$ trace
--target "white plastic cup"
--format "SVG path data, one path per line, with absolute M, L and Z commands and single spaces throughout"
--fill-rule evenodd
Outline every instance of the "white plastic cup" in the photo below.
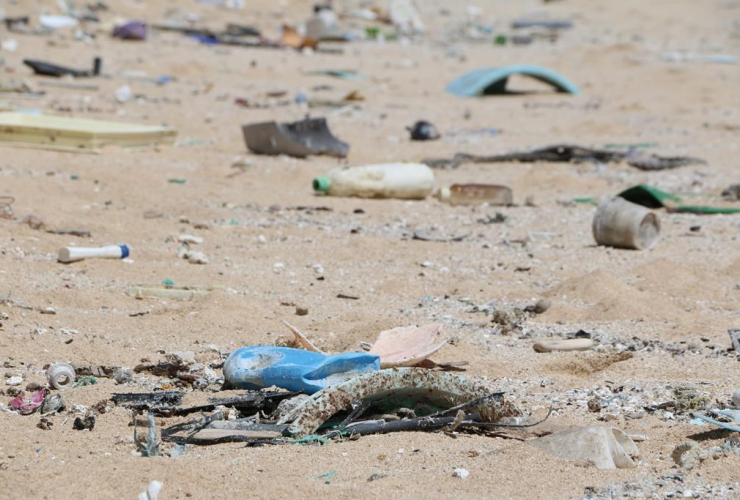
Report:
M 599 245 L 642 250 L 652 247 L 658 241 L 660 230 L 660 222 L 657 215 L 644 207 L 630 202 L 620 197 L 603 199 L 597 209 L 592 226 L 594 238 Z
M 111 245 L 109 246 L 93 248 L 79 247 L 64 247 L 58 250 L 58 261 L 62 263 L 69 263 L 78 261 L 89 258 L 102 258 L 123 259 L 129 256 L 129 248 L 125 245 Z

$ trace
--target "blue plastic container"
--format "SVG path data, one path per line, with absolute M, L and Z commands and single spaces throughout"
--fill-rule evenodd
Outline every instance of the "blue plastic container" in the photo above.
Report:
M 224 365 L 223 369 L 225 380 L 237 389 L 258 389 L 275 386 L 288 390 L 312 394 L 325 388 L 355 377 L 364 373 L 381 370 L 379 356 L 365 353 L 348 353 L 330 356 L 306 350 L 272 346 L 252 346 L 238 349 L 229 356 Z

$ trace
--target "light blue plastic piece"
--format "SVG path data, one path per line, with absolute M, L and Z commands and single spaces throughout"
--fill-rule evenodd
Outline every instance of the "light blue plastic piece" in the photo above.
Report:
M 731 431 L 740 432 L 740 428 L 727 423 L 721 422 L 704 415 L 697 414 L 693 414 L 693 417 L 697 418 L 704 421 L 723 428 Z
M 379 356 L 365 353 L 348 353 L 330 356 L 306 350 L 272 346 L 253 346 L 238 349 L 231 354 L 223 365 L 224 379 L 236 389 L 258 389 L 275 386 L 288 390 L 312 394 L 325 388 L 345 381 L 365 373 L 380 370 Z
M 506 94 L 506 86 L 509 76 L 516 74 L 520 74 L 531 77 L 551 85 L 560 92 L 580 95 L 580 90 L 564 76 L 557 72 L 541 66 L 523 64 L 525 65 L 513 65 L 497 68 L 493 67 L 476 69 L 462 75 L 449 84 L 446 89 L 447 92 L 461 97 L 468 97 L 495 94 Z

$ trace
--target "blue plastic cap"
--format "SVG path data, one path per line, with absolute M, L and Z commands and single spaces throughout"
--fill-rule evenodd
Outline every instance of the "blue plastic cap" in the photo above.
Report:
M 130 253 L 128 246 L 124 245 L 122 245 L 120 246 L 122 255 L 121 254 L 121 259 L 124 259 L 128 257 Z

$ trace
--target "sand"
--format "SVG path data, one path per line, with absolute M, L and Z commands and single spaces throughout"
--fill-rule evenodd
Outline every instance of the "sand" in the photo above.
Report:
M 48 432 L 35 427 L 40 416 L 0 412 L 0 498 L 134 498 L 154 479 L 164 483 L 160 498 L 570 498 L 624 493 L 728 498 L 738 495 L 740 456 L 709 459 L 691 471 L 678 471 L 670 456 L 674 446 L 693 438 L 705 449 L 722 444 L 728 435 L 689 424 L 687 416 L 643 411 L 642 406 L 668 401 L 676 385 L 693 383 L 718 407 L 740 386 L 737 354 L 729 351 L 728 329 L 740 327 L 740 217 L 661 213 L 662 239 L 649 251 L 626 251 L 595 246 L 591 233 L 592 205 L 572 203 L 572 198 L 606 196 L 643 182 L 673 192 L 701 194 L 703 202 L 721 204 L 720 192 L 737 177 L 740 66 L 661 61 L 662 52 L 738 53 L 738 1 L 486 1 L 477 22 L 506 33 L 511 20 L 534 11 L 575 22 L 557 41 L 502 47 L 456 35 L 469 18 L 465 5 L 432 0 L 420 6 L 429 34 L 401 42 L 358 41 L 344 45 L 344 55 L 200 45 L 175 33 L 155 33 L 146 43 L 120 42 L 100 32 L 90 43 L 74 39 L 72 31 L 46 37 L 0 32 L 0 39 L 17 39 L 16 52 L 1 51 L 0 78 L 20 78 L 47 94 L 39 98 L 0 93 L 0 107 L 40 109 L 72 116 L 171 126 L 179 131 L 178 145 L 138 151 L 108 149 L 96 155 L 0 147 L 0 196 L 14 196 L 14 219 L 0 221 L 0 297 L 10 298 L 0 305 L 0 373 L 43 384 L 44 366 L 54 361 L 131 366 L 181 350 L 212 357 L 211 345 L 226 353 L 244 345 L 273 344 L 289 320 L 330 353 L 356 349 L 386 328 L 440 321 L 452 339 L 433 359 L 470 361 L 466 376 L 484 377 L 529 413 L 540 415 L 552 404 L 551 422 L 567 425 L 610 425 L 645 435 L 638 469 L 607 471 L 550 456 L 519 439 L 403 432 L 328 445 L 288 445 L 248 448 L 240 444 L 188 448 L 181 457 L 142 458 L 136 454 L 130 413 L 119 407 L 99 416 L 93 432 L 72 430 L 73 413 L 56 415 Z M 321 197 L 312 194 L 310 179 L 335 166 L 448 157 L 459 151 L 494 154 L 562 142 L 601 147 L 610 143 L 657 143 L 651 152 L 701 157 L 708 163 L 660 172 L 642 172 L 624 164 L 471 164 L 436 173 L 436 188 L 456 182 L 493 182 L 513 188 L 516 207 L 449 207 L 432 198 L 415 202 Z M 326 116 L 333 133 L 352 145 L 348 159 L 265 157 L 247 153 L 239 127 L 246 122 L 301 119 L 306 111 L 297 105 L 250 109 L 237 106 L 234 99 L 278 90 L 336 100 L 357 89 L 366 99 L 350 110 L 311 109 L 311 115 Z M 169 8 L 196 14 L 215 29 L 230 21 L 252 24 L 275 37 L 281 22 L 300 23 L 310 15 L 311 2 L 252 2 L 236 12 L 197 2 L 109 1 L 113 15 L 163 21 Z M 466 100 L 444 93 L 445 84 L 469 69 L 525 62 L 556 68 L 582 89 L 582 97 L 554 94 L 538 83 L 515 78 L 510 85 L 531 93 Z M 41 58 L 86 68 L 95 55 L 103 55 L 105 78 L 92 81 L 98 92 L 43 87 L 21 63 L 23 58 Z M 160 283 L 167 278 L 179 285 L 219 286 L 225 289 L 189 302 L 135 299 L 124 294 L 131 285 Z M 523 307 L 545 296 L 553 306 L 506 335 L 474 306 Z M 70 265 L 56 263 L 57 248 L 70 244 L 90 246 L 122 243 L 131 245 L 130 261 L 90 260 Z M 117 393 L 149 390 L 146 378 L 126 386 L 108 379 L 64 392 L 67 406 L 92 405 Z M 601 346 L 592 352 L 537 354 L 531 347 L 538 337 L 562 337 L 582 329 L 592 333 Z M 209 264 L 193 265 L 177 256 L 179 233 L 201 236 Z M 405 128 L 419 118 L 433 121 L 444 136 L 439 142 L 410 142 Z M 58 13 L 53 1 L 3 3 L 8 15 Z M 51 228 L 88 228 L 92 238 L 47 234 L 20 222 L 32 214 Z M 445 243 L 412 240 L 414 230 L 434 228 L 445 234 L 471 233 L 464 241 Z M 358 83 L 303 73 L 323 68 L 359 70 L 370 78 Z M 132 70 L 177 78 L 161 87 L 121 75 Z M 596 394 L 622 397 L 600 413 L 590 412 L 585 403 Z M 144 97 L 119 104 L 114 91 L 125 84 Z M 477 222 L 498 211 L 508 218 L 501 225 Z M 236 155 L 252 163 L 242 170 L 230 167 Z M 453 478 L 456 467 L 470 471 L 468 479 Z M 210 395 L 195 391 L 187 401 L 202 401 Z M 295 305 L 308 308 L 308 316 L 295 317 Z M 331 211 L 291 210 L 298 207 L 329 207 Z M 481 128 L 500 130 L 496 135 L 470 132 Z M 158 427 L 183 420 L 157 418 Z M 359 296 L 359 301 L 336 298 L 339 293 Z M 633 349 L 630 359 L 616 355 L 628 347 Z M 326 485 L 323 474 L 336 473 Z M 39 313 L 52 306 L 56 315 Z

